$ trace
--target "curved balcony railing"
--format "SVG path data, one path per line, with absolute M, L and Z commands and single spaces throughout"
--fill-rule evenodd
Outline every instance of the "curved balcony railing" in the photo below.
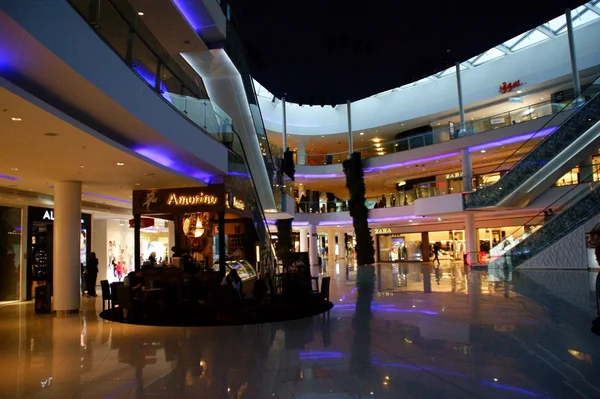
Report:
M 360 152 L 363 159 L 376 157 L 414 149 L 445 142 L 455 139 L 541 118 L 547 116 L 555 115 L 562 111 L 573 109 L 575 105 L 571 102 L 554 103 L 550 101 L 544 101 L 533 105 L 518 107 L 506 112 L 479 119 L 466 122 L 464 128 L 460 129 L 460 123 L 455 122 L 428 132 L 388 141 L 373 144 L 355 149 L 355 151 Z M 341 163 L 349 156 L 347 151 L 327 153 L 295 153 L 295 162 L 299 165 L 324 165 Z M 271 151 L 274 155 L 281 156 L 281 148 L 272 144 Z
M 243 191 L 248 202 L 258 236 L 263 245 L 263 260 L 269 265 L 274 263 L 274 249 L 267 226 L 267 221 L 258 196 L 252 173 L 247 166 L 247 158 L 240 140 L 232 126 L 232 119 L 214 103 L 210 101 L 198 77 L 191 77 L 178 65 L 139 19 L 135 11 L 125 0 L 69 0 L 69 2 L 118 56 L 168 104 L 205 134 L 225 145 L 229 150 L 229 175 L 227 179 Z
M 380 196 L 367 197 L 365 203 L 368 209 L 387 208 L 406 206 L 414 204 L 416 200 L 420 199 L 460 193 L 460 189 L 452 189 L 445 180 L 440 182 L 434 182 L 417 184 L 412 187 L 408 187 L 395 193 L 390 193 Z M 336 198 L 331 201 L 318 200 L 318 201 L 300 200 L 296 198 L 296 213 L 322 213 L 343 212 L 348 211 L 348 205 L 346 200 Z M 585 179 L 594 182 L 600 182 L 600 164 L 584 164 L 579 166 L 580 171 L 587 169 L 593 172 Z M 568 180 L 560 180 L 556 182 L 556 186 L 572 186 L 574 190 L 584 179 L 579 180 L 579 175 L 576 174 Z M 493 185 L 496 181 L 491 181 L 481 180 L 481 183 L 476 186 L 478 190 Z M 456 179 L 459 186 L 462 187 L 462 179 Z M 477 176 L 473 178 L 476 180 Z

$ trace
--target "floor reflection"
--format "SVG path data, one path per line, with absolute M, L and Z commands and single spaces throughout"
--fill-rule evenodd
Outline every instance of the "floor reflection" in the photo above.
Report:
M 384 264 L 371 267 L 360 267 L 338 264 L 331 267 L 333 308 L 328 314 L 289 322 L 247 326 L 199 328 L 160 328 L 109 323 L 97 317 L 100 300 L 84 299 L 80 316 L 62 319 L 32 313 L 32 304 L 16 304 L 0 307 L 0 354 L 4 360 L 0 365 L 0 397 L 99 398 L 338 398 L 599 398 L 600 352 L 597 337 L 588 330 L 596 309 L 592 305 L 595 275 L 587 272 L 510 272 L 506 270 L 466 271 L 459 265 L 438 269 L 417 264 Z

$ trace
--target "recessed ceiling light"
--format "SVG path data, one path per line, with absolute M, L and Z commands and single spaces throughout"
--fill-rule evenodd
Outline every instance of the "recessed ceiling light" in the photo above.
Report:
M 14 171 L 18 171 L 19 169 L 15 167 L 12 167 L 11 170 Z
M 141 11 L 137 13 L 139 16 L 144 16 L 144 12 L 141 12 Z
M 84 165 L 79 165 L 76 167 L 80 168 L 84 168 Z
M 439 126 L 441 123 L 436 124 Z
M 486 150 L 482 150 L 479 152 L 484 153 L 486 152 Z
M 123 166 L 126 165 L 122 162 L 117 162 L 117 166 Z
M 539 98 L 542 100 L 545 98 L 543 97 Z
M 22 118 L 18 117 L 12 117 L 11 120 L 17 122 L 22 121 Z
M 50 137 L 54 137 L 58 136 L 58 133 L 48 132 L 46 133 L 44 133 L 44 135 Z

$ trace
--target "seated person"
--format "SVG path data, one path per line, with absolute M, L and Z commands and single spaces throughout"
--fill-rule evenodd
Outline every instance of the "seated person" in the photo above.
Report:
M 221 286 L 229 286 L 229 287 L 237 298 L 241 298 L 241 279 L 238 274 L 236 270 L 231 270 L 231 272 L 224 277 L 221 283 Z
M 143 287 L 145 283 L 143 271 L 139 270 L 134 270 L 127 275 L 128 284 L 133 292 L 134 292 L 134 294 L 140 291 Z

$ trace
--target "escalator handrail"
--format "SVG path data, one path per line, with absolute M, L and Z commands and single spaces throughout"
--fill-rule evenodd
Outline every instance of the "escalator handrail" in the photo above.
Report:
M 552 115 L 543 126 L 538 129 L 531 137 L 526 140 L 509 155 L 504 161 L 499 164 L 493 172 L 499 171 L 501 167 L 505 164 L 533 139 L 537 138 L 537 134 L 550 126 L 555 119 L 564 113 L 574 109 L 569 107 L 574 103 L 579 102 L 581 96 L 589 89 L 596 84 L 600 82 L 600 77 L 599 77 L 590 83 L 583 89 L 558 112 Z M 519 162 L 526 160 L 529 155 L 534 152 L 537 147 L 542 145 L 551 135 L 542 138 L 542 140 L 522 158 Z M 571 119 L 574 115 L 573 113 L 557 127 L 557 130 Z M 578 108 L 582 108 L 592 99 L 582 102 Z M 593 99 L 597 94 L 592 97 Z

